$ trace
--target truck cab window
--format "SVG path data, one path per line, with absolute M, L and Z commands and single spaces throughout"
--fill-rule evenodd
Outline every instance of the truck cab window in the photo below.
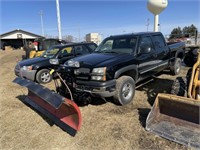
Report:
M 166 45 L 162 36 L 160 35 L 154 35 L 153 37 L 152 35 L 152 40 L 154 44 L 156 49 L 159 48 L 165 47 Z
M 142 37 L 140 41 L 139 46 L 138 52 L 141 53 L 147 53 L 151 52 L 152 48 L 152 43 L 150 37 Z

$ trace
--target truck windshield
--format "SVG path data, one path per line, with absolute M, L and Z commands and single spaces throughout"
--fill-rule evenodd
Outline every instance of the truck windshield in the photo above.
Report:
M 57 53 L 59 50 L 59 48 L 52 47 L 48 49 L 42 54 L 42 57 L 52 58 L 56 53 L 57 55 Z
M 121 38 L 109 38 L 104 40 L 94 52 L 97 53 L 128 53 L 128 54 L 132 53 L 136 46 L 137 38 L 135 37 L 123 37 Z

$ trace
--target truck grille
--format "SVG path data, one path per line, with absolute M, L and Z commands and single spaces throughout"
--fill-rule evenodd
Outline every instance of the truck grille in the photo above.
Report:
M 78 68 L 80 69 L 76 69 L 75 72 L 76 78 L 82 80 L 89 80 L 90 76 L 90 69 L 88 68 Z

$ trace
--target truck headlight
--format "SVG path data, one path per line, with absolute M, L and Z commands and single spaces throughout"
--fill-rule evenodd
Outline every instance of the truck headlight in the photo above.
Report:
M 79 68 L 80 67 L 80 63 L 78 61 L 70 60 L 68 62 L 67 60 L 67 65 L 70 67 L 74 67 Z
M 94 68 L 92 71 L 92 73 L 91 80 L 104 81 L 106 81 L 106 67 L 103 67 L 99 68 Z
M 31 66 L 24 66 L 20 69 L 27 71 L 33 70 L 31 69 L 34 67 Z

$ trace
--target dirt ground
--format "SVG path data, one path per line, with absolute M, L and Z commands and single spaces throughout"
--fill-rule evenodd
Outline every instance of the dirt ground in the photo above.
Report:
M 135 97 L 133 102 L 126 106 L 117 106 L 110 102 L 98 104 L 91 104 L 87 106 L 80 107 L 83 119 L 81 130 L 77 133 L 75 137 L 72 137 L 50 121 L 45 117 L 39 114 L 22 102 L 27 93 L 27 89 L 11 82 L 15 77 L 14 72 L 14 68 L 16 64 L 16 56 L 20 59 L 22 54 L 24 54 L 24 50 L 14 50 L 12 51 L 0 51 L 0 96 L 0 140 L 0 149 L 4 150 L 11 149 L 15 150 L 32 149 L 36 149 L 40 150 L 51 149 L 82 150 L 100 150 L 98 149 L 107 150 L 114 150 L 153 149 L 167 150 L 170 149 L 177 150 L 181 149 L 185 150 L 190 148 L 162 138 L 145 130 L 145 124 L 146 118 L 155 99 L 158 93 L 169 93 L 172 84 L 176 76 L 172 76 L 167 73 L 161 75 L 157 77 L 145 84 L 141 84 L 137 86 Z M 180 75 L 184 77 L 188 69 L 188 68 L 184 66 Z M 53 89 L 53 82 L 45 86 Z

